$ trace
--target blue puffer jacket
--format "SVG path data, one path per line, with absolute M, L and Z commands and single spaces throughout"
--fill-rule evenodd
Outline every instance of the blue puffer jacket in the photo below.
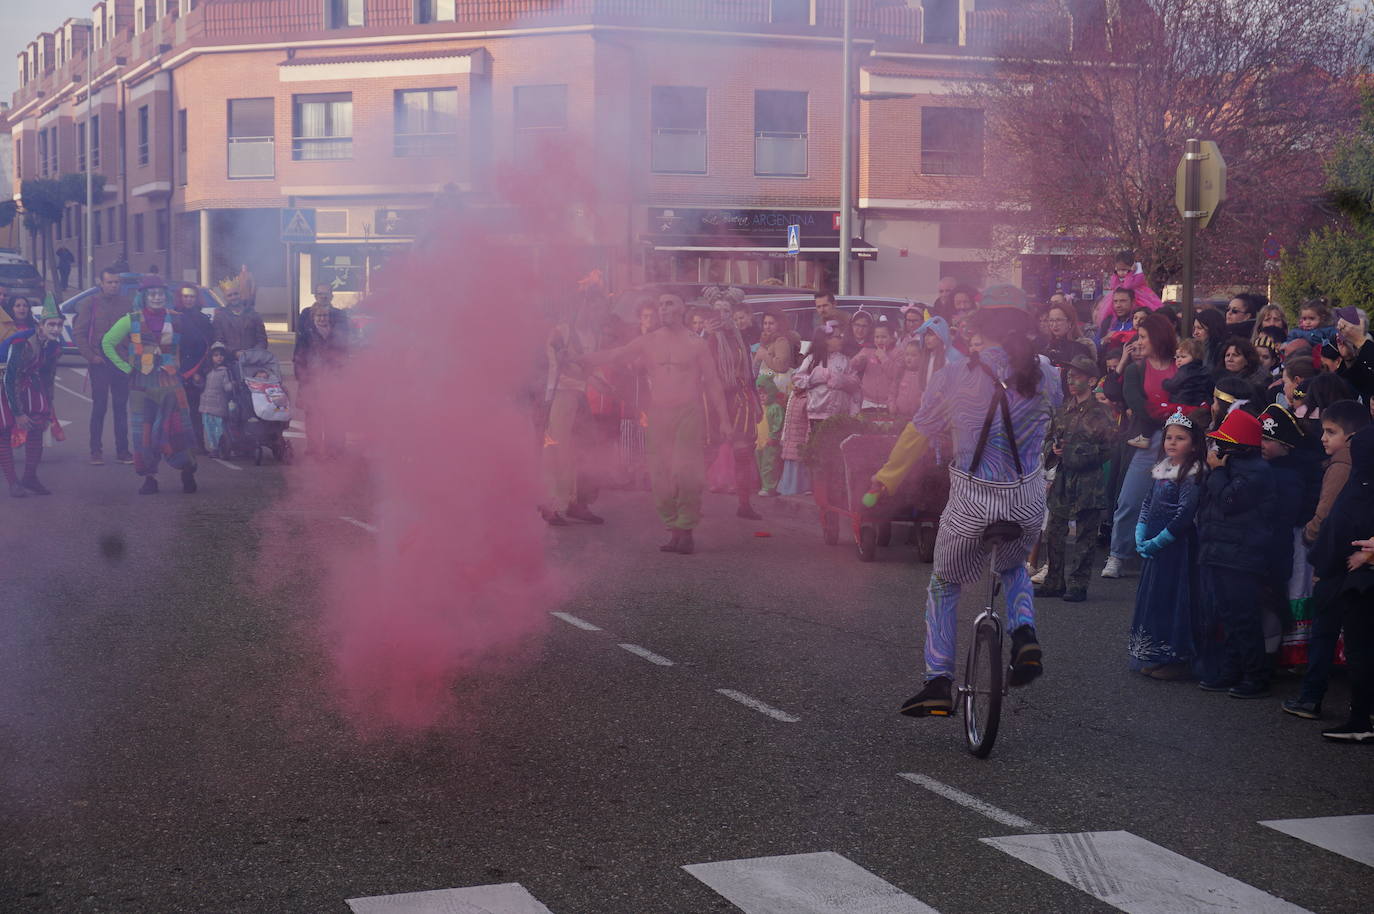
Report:
M 1224 466 L 1211 471 L 1205 480 L 1198 518 L 1200 545 L 1199 560 L 1201 564 L 1217 566 L 1265 576 L 1273 559 L 1269 536 L 1275 525 L 1276 491 L 1273 472 L 1257 451 L 1251 455 L 1232 454 Z

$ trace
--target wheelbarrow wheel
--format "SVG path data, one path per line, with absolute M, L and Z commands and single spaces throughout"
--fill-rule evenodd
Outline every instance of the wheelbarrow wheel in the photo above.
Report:
M 859 528 L 858 539 L 858 551 L 860 562 L 873 562 L 876 556 L 878 532 L 873 525 L 866 524 Z

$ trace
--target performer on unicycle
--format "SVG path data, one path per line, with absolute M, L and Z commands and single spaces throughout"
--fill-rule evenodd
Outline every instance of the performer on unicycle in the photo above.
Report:
M 988 289 L 972 319 L 972 328 L 986 346 L 965 363 L 945 366 L 933 376 L 919 412 L 901 435 L 886 465 L 873 478 L 875 490 L 893 492 L 932 439 L 951 434 L 954 443 L 948 503 L 941 517 L 926 605 L 925 678 L 922 689 L 902 705 L 900 712 L 911 717 L 951 714 L 956 644 L 956 613 L 962 586 L 977 582 L 988 565 L 982 537 L 986 526 L 997 521 L 1013 521 L 1022 527 L 1021 539 L 997 547 L 994 564 L 1006 595 L 1008 624 L 1011 634 L 1011 686 L 1024 686 L 1041 674 L 1041 651 L 1034 628 L 1033 590 L 1024 562 L 1039 536 L 1046 509 L 1046 489 L 1042 471 L 1042 444 L 1054 410 L 1063 399 L 1058 371 L 1036 355 L 1030 339 L 1035 329 L 1023 290 L 1002 284 Z

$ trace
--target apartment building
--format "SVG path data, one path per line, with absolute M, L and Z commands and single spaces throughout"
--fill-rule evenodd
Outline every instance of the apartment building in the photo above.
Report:
M 206 283 L 232 275 L 246 263 L 259 279 L 259 309 L 282 315 L 317 281 L 329 281 L 344 304 L 364 295 L 391 255 L 406 248 L 438 197 L 490 209 L 493 229 L 519 236 L 493 190 L 506 164 L 543 158 L 587 180 L 592 190 L 556 216 L 568 240 L 619 287 L 652 279 L 757 283 L 770 278 L 817 289 L 833 285 L 838 266 L 842 0 L 101 0 L 88 20 L 71 20 L 29 42 L 17 55 L 21 85 L 7 114 L 15 145 L 16 196 L 23 178 L 93 170 L 107 179 L 90 230 L 97 267 L 118 260 Z M 912 0 L 904 7 L 854 0 L 859 96 L 874 92 L 895 97 L 855 102 L 858 205 L 855 286 L 871 294 L 929 295 L 945 272 L 979 282 L 991 279 L 985 249 L 997 215 L 969 210 L 981 175 L 982 113 L 959 107 L 950 85 L 975 73 L 988 48 L 1019 31 L 1069 35 L 1070 14 L 1061 2 L 1021 4 L 1005 0 Z M 280 241 L 281 213 L 297 207 L 316 211 L 316 240 L 286 248 Z M 81 206 L 75 205 L 58 233 L 74 252 L 85 242 Z M 787 256 L 786 227 L 801 224 L 801 254 Z M 539 269 L 540 251 L 532 244 L 529 267 Z

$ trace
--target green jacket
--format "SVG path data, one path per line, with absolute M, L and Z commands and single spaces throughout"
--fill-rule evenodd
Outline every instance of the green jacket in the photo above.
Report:
M 1109 502 L 1103 466 L 1110 456 L 1115 443 L 1116 433 L 1115 422 L 1104 406 L 1092 396 L 1082 403 L 1069 399 L 1056 411 L 1045 439 L 1045 466 L 1055 466 L 1055 477 L 1049 491 L 1048 500 L 1051 507 L 1075 513 L 1084 510 L 1109 508 Z M 1056 443 L 1062 444 L 1063 454 L 1056 457 L 1052 451 Z

